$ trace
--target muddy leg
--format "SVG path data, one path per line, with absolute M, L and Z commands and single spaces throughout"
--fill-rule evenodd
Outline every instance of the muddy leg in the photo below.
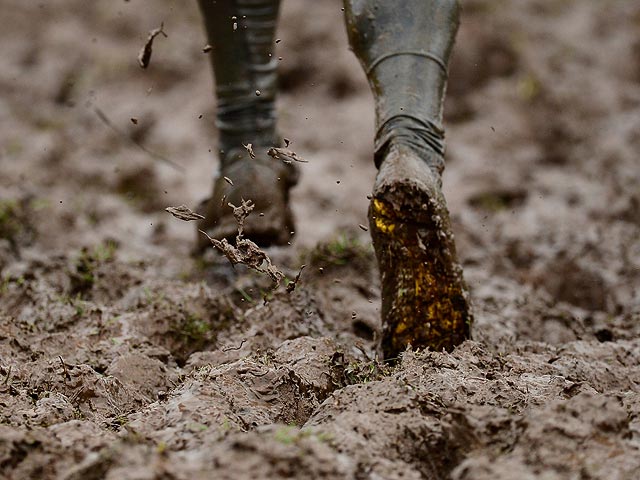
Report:
M 457 258 L 446 205 L 441 189 L 441 175 L 444 168 L 444 132 L 441 125 L 448 63 L 458 25 L 459 8 L 456 0 L 405 0 L 394 2 L 383 0 L 345 0 L 346 20 L 350 43 L 367 74 L 375 100 L 376 112 L 375 164 L 379 169 L 369 210 L 369 220 L 373 242 L 381 273 L 383 333 L 382 348 L 386 358 L 394 357 L 410 344 L 415 348 L 451 349 L 469 336 L 472 318 L 466 287 Z
M 227 204 L 229 202 L 239 205 L 241 198 L 253 200 L 262 216 L 254 215 L 247 220 L 246 235 L 262 245 L 286 243 L 293 228 L 291 214 L 287 204 L 289 189 L 296 182 L 296 172 L 266 155 L 267 148 L 277 145 L 275 101 L 276 97 L 276 58 L 272 55 L 280 0 L 199 0 L 209 42 L 213 49 L 211 53 L 213 70 L 216 81 L 216 94 L 218 102 L 216 124 L 220 133 L 220 171 L 214 184 L 213 195 L 202 205 L 201 211 L 207 218 L 197 226 L 216 238 L 234 237 L 236 233 L 235 221 Z M 252 159 L 243 145 L 252 144 L 257 158 Z M 209 246 L 208 239 L 199 235 L 199 248 Z M 223 177 L 231 178 L 233 186 L 226 182 Z

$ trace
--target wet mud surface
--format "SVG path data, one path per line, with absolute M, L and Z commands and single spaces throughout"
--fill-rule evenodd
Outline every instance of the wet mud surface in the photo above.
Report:
M 0 87 L 0 477 L 11 479 L 203 479 L 207 478 L 466 479 L 634 479 L 640 477 L 640 167 L 640 6 L 635 2 L 591 0 L 463 1 L 462 25 L 451 67 L 446 113 L 448 150 L 444 184 L 458 249 L 475 309 L 474 337 L 450 353 L 407 352 L 393 366 L 375 361 L 380 330 L 380 285 L 368 233 L 362 230 L 374 173 L 372 162 L 373 107 L 364 76 L 347 45 L 339 2 L 285 1 L 277 51 L 281 58 L 280 129 L 307 163 L 301 166 L 301 184 L 291 192 L 298 229 L 291 247 L 269 249 L 271 260 L 291 281 L 306 264 L 294 291 L 270 291 L 271 279 L 212 255 L 198 262 L 189 256 L 196 229 L 164 212 L 165 207 L 185 204 L 193 209 L 209 191 L 215 160 L 214 106 L 204 36 L 195 4 L 178 2 L 86 2 L 79 0 L 38 3 L 2 0 Z M 148 69 L 139 69 L 137 55 L 151 30 L 163 23 L 168 37 L 156 37 Z M 160 157 L 184 166 L 181 173 Z

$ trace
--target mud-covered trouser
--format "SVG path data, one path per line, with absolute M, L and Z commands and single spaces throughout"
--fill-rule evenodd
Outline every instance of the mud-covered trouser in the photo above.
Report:
M 209 43 L 212 47 L 212 65 L 216 81 L 217 109 L 217 124 L 220 134 L 219 149 L 222 169 L 233 158 L 224 154 L 247 143 L 263 146 L 277 145 L 275 103 L 277 82 L 276 73 L 276 60 L 273 54 L 275 32 L 280 4 L 280 0 L 198 0 L 203 15 Z
M 397 142 L 411 146 L 423 158 L 429 159 L 430 167 L 440 175 L 444 167 L 444 132 L 442 126 L 443 101 L 446 87 L 448 63 L 459 22 L 459 8 L 457 0 L 345 0 L 346 21 L 350 44 L 366 72 L 375 100 L 376 116 L 375 161 L 378 168 L 390 143 Z

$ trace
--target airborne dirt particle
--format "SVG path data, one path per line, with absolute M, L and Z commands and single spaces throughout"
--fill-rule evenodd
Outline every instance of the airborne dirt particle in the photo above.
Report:
M 164 23 L 161 23 L 160 27 L 150 31 L 146 42 L 139 52 L 138 59 L 139 64 L 141 68 L 146 69 L 149 65 L 151 58 L 152 53 L 153 43 L 156 37 L 161 34 L 166 38 L 169 36 L 163 31 Z
M 204 219 L 205 217 L 199 214 L 194 212 L 185 205 L 183 205 L 176 207 L 166 207 L 164 210 L 171 214 L 175 217 L 181 220 L 186 221 L 191 221 L 195 220 Z
M 250 158 L 255 159 L 256 157 L 253 147 L 251 143 L 246 144 L 248 145 L 243 145 L 249 154 Z
M 271 147 L 268 151 L 268 155 L 275 159 L 281 159 L 284 163 L 289 164 L 293 162 L 307 163 L 307 160 L 300 157 L 294 152 L 286 148 Z
M 301 267 L 294 280 L 290 282 L 289 283 L 286 288 L 287 293 L 292 293 L 295 289 L 300 279 L 300 278 L 302 271 L 302 270 L 307 266 L 303 264 Z

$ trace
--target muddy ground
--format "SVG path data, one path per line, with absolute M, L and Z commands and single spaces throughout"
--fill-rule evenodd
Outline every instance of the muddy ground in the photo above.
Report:
M 379 331 L 379 283 L 367 232 L 362 231 L 372 179 L 373 104 L 362 72 L 347 47 L 339 1 L 285 1 L 277 51 L 282 58 L 281 132 L 310 163 L 302 165 L 302 181 L 292 194 L 298 225 L 293 246 L 268 251 L 290 279 L 306 264 L 295 292 L 271 291 L 267 277 L 233 268 L 216 255 L 197 261 L 189 256 L 194 229 L 163 212 L 166 205 L 195 205 L 208 191 L 215 165 L 214 103 L 204 38 L 195 2 L 54 0 L 47 2 L 0 0 L 0 477 L 14 479 L 395 478 L 472 479 L 640 479 L 640 3 L 622 0 L 466 0 L 451 75 L 446 111 L 448 150 L 444 184 L 475 309 L 474 337 L 451 353 L 407 352 L 395 366 L 374 360 Z M 169 38 L 158 38 L 149 70 L 140 70 L 136 58 L 149 30 L 163 22 Z M 180 172 L 159 157 L 184 166 Z

